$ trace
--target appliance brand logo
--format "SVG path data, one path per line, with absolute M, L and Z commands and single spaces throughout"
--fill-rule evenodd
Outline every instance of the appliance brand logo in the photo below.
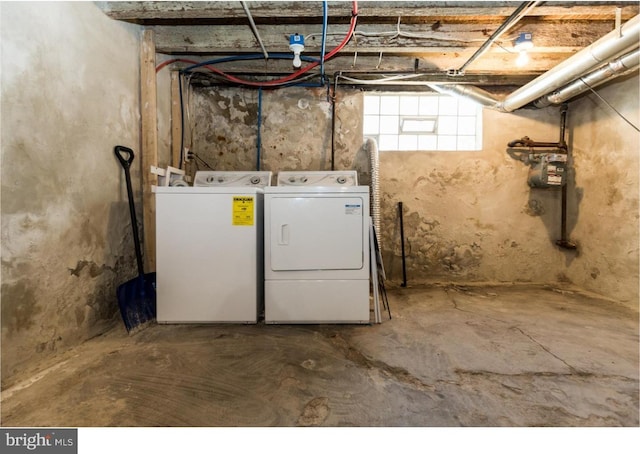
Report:
M 361 215 L 362 213 L 361 205 L 359 204 L 345 204 L 345 214 L 350 215 Z
M 1 429 L 3 433 L 2 436 L 3 453 L 11 454 L 39 452 L 50 454 L 77 454 L 77 429 Z

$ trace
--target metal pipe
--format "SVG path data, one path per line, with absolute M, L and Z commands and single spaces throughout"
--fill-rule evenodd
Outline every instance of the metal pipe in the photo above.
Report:
M 534 7 L 540 2 L 537 1 L 533 1 L 529 2 L 523 2 L 514 12 L 482 45 L 457 71 L 460 74 L 464 73 L 465 69 L 474 61 L 487 51 L 492 44 L 503 34 L 523 17 Z
M 331 148 L 330 164 L 331 164 L 330 170 L 333 171 L 335 170 L 335 141 L 336 119 L 336 93 L 334 87 L 334 92 L 331 98 Z
M 614 30 L 573 56 L 509 95 L 497 106 L 500 111 L 511 112 L 549 93 L 578 78 L 583 74 L 599 64 L 613 58 L 621 52 L 637 46 L 640 32 L 640 14 L 628 21 L 621 27 L 620 32 Z
M 483 106 L 493 108 L 499 103 L 499 99 L 489 92 L 477 87 L 469 85 L 453 84 L 432 84 L 428 83 L 427 85 L 434 90 L 440 93 L 463 97 L 478 103 Z
M 259 171 L 261 170 L 261 142 L 262 144 L 261 135 L 262 113 L 262 99 L 263 95 L 262 90 L 262 86 L 258 90 L 258 108 L 257 117 L 257 133 L 256 146 L 257 150 L 256 155 L 256 170 Z
M 539 108 L 560 104 L 586 91 L 609 81 L 628 72 L 637 70 L 640 65 L 640 47 L 631 52 L 584 76 L 556 91 L 540 98 L 534 102 L 534 105 Z
M 505 112 L 512 112 L 536 100 L 535 107 L 545 107 L 549 105 L 566 101 L 580 93 L 579 89 L 586 89 L 593 88 L 592 82 L 595 78 L 601 84 L 636 68 L 637 57 L 635 51 L 627 54 L 601 69 L 602 73 L 597 70 L 587 76 L 582 76 L 588 71 L 602 63 L 612 59 L 622 52 L 637 48 L 640 31 L 640 14 L 629 20 L 618 30 L 614 30 L 566 60 L 507 96 L 502 101 L 490 93 L 471 85 L 428 83 L 429 87 L 437 91 L 469 98 L 486 107 Z M 566 85 L 556 97 L 553 91 Z M 603 74 L 611 72 L 608 78 Z M 623 70 L 621 66 L 628 68 Z
M 269 59 L 268 51 L 267 52 L 259 34 L 255 23 L 248 7 L 245 1 L 240 1 L 248 18 L 252 31 L 258 42 L 261 48 L 264 55 L 265 59 Z
M 560 148 L 564 148 L 566 151 L 567 147 L 565 138 L 566 124 L 566 120 L 568 107 L 565 103 L 561 108 L 561 117 L 559 137 L 559 144 Z
M 552 142 L 539 142 L 531 140 L 528 136 L 523 137 L 523 138 L 511 141 L 507 144 L 509 148 L 525 147 L 528 148 L 558 148 L 566 150 L 566 144 L 561 142 L 556 143 Z
M 335 140 L 336 118 L 336 101 L 337 91 L 339 80 L 341 76 L 341 71 L 336 71 L 334 74 L 333 92 L 331 98 L 331 106 L 332 104 L 331 117 L 331 156 L 330 160 L 331 162 L 331 171 L 335 170 Z
M 399 217 L 400 227 L 401 245 L 402 263 L 402 271 L 403 279 L 401 287 L 407 287 L 406 271 L 405 248 L 404 236 L 403 213 L 403 202 L 398 202 Z
M 567 228 L 567 216 L 568 194 L 567 187 L 568 181 L 566 181 L 561 190 L 561 239 L 556 241 L 556 245 L 565 249 L 577 249 L 577 245 L 568 239 Z M 567 104 L 562 104 L 561 110 L 560 143 L 564 144 L 568 156 L 568 150 L 566 144 L 565 134 L 567 113 L 568 109 Z
M 556 241 L 556 245 L 562 248 L 571 249 L 576 249 L 574 244 L 569 242 L 567 238 L 567 219 L 566 221 L 567 213 L 567 189 L 565 184 L 561 190 L 561 239 Z

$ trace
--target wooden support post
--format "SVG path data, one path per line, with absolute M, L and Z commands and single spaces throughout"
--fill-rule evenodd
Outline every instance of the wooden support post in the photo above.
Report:
M 180 168 L 180 160 L 182 141 L 182 114 L 180 104 L 180 77 L 178 71 L 171 71 L 171 132 L 172 154 L 172 167 Z
M 155 63 L 156 57 L 154 34 L 153 30 L 144 30 L 142 39 L 140 60 L 141 68 L 141 99 L 142 147 L 141 159 L 143 210 L 143 217 L 144 237 L 143 235 L 145 266 L 148 273 L 156 270 L 156 258 L 155 247 L 156 237 L 155 214 L 155 198 L 151 188 L 152 185 L 157 185 L 157 176 L 150 171 L 151 166 L 157 166 L 157 145 L 158 141 L 157 134 L 157 93 Z

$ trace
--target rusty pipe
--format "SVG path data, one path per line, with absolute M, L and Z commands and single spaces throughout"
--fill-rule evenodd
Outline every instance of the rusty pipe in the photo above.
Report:
M 567 148 L 565 143 L 561 142 L 556 143 L 552 142 L 539 142 L 531 140 L 527 135 L 525 137 L 508 142 L 508 147 L 513 148 L 521 147 L 532 148 L 559 148 L 565 150 Z

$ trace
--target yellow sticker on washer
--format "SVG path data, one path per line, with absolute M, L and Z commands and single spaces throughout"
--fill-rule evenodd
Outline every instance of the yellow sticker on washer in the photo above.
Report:
M 246 196 L 233 196 L 232 221 L 232 225 L 237 226 L 254 226 L 254 197 Z

